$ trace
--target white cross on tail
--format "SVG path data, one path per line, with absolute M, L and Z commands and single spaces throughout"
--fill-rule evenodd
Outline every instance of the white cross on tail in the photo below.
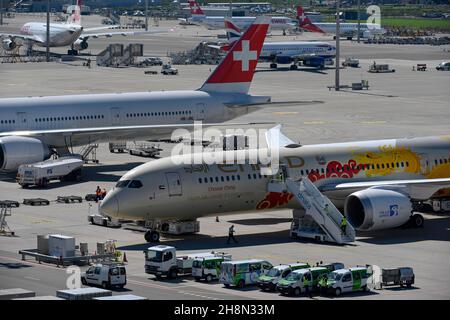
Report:
M 241 61 L 241 71 L 249 71 L 249 62 L 252 61 L 256 61 L 257 59 L 257 51 L 250 51 L 250 44 L 249 40 L 243 40 L 242 43 L 242 51 L 237 51 L 233 52 L 233 60 L 236 61 Z

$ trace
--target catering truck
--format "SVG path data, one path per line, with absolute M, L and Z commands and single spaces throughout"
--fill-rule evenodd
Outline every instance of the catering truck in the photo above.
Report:
M 203 279 L 207 282 L 218 279 L 220 275 L 221 266 L 222 262 L 226 261 L 230 261 L 232 257 L 231 254 L 216 252 L 214 257 L 196 257 L 193 262 L 192 269 L 192 275 L 196 281 Z
M 170 279 L 177 278 L 178 275 L 190 275 L 192 272 L 193 263 L 196 258 L 212 258 L 221 255 L 213 251 L 209 252 L 197 253 L 177 256 L 175 248 L 171 246 L 157 245 L 144 250 L 145 258 L 145 272 L 154 275 L 158 278 L 166 276 Z
M 291 263 L 293 264 L 281 265 L 275 266 L 266 273 L 260 276 L 257 282 L 257 286 L 263 290 L 274 291 L 279 281 L 280 280 L 285 278 L 293 271 L 301 269 L 310 268 L 310 265 L 306 263 Z

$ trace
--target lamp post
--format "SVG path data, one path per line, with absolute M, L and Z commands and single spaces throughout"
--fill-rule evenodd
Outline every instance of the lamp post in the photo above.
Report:
M 360 26 L 361 28 L 360 19 L 360 0 L 358 0 L 357 3 L 357 43 L 360 43 Z
M 340 80 L 339 76 L 340 66 L 340 13 L 340 7 L 339 9 L 340 0 L 336 0 L 336 52 L 336 56 L 335 61 L 336 59 L 335 78 L 335 90 L 338 91 L 340 90 Z
M 50 0 L 47 0 L 47 17 L 46 22 L 47 20 L 46 29 L 46 61 L 49 62 L 50 60 Z
M 145 0 L 145 30 L 148 31 L 148 0 Z

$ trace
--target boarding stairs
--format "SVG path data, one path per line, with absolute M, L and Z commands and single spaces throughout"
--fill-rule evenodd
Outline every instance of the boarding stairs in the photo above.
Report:
M 99 53 L 96 59 L 96 62 L 98 66 L 110 67 L 118 67 L 120 64 L 121 59 L 123 56 L 124 51 L 123 46 L 123 44 L 110 44 L 107 48 Z
M 317 239 L 321 241 L 334 242 L 340 244 L 355 242 L 355 230 L 348 221 L 347 224 L 345 234 L 341 231 L 341 223 L 343 216 L 340 212 L 328 198 L 320 192 L 318 188 L 310 181 L 308 177 L 303 177 L 299 180 L 295 180 L 288 177 L 284 179 L 273 180 L 268 183 L 268 192 L 290 192 L 296 200 L 305 209 L 305 215 L 301 217 L 294 217 L 291 227 L 291 237 L 294 236 Z
M 83 146 L 80 150 L 79 155 L 80 153 L 82 160 L 86 163 L 90 162 L 97 163 L 99 162 L 97 158 L 97 152 L 98 144 L 90 144 Z
M 6 220 L 6 217 L 11 216 L 11 208 L 10 206 L 2 205 L 0 209 L 0 235 L 12 235 L 14 234 L 9 227 Z
M 131 66 L 136 64 L 135 58 L 138 57 L 142 57 L 143 55 L 143 44 L 135 43 L 133 44 L 129 44 L 125 49 L 121 58 L 120 56 L 120 60 L 119 64 L 125 66 Z

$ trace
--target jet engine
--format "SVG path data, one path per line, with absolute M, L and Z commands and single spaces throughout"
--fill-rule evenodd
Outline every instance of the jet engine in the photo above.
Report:
M 74 49 L 78 51 L 85 50 L 88 48 L 88 44 L 86 40 L 77 39 L 73 44 Z
M 4 39 L 2 42 L 2 46 L 4 49 L 5 50 L 12 50 L 16 48 L 17 47 L 17 43 L 14 41 L 10 39 Z
M 410 198 L 404 194 L 395 190 L 376 188 L 370 188 L 352 193 L 348 196 L 345 202 L 344 212 L 348 220 L 356 230 L 365 231 L 370 231 L 397 227 L 403 225 L 409 221 L 412 215 L 412 204 Z
M 17 170 L 20 165 L 33 163 L 45 160 L 50 156 L 50 149 L 38 139 L 28 137 L 12 136 L 0 137 L 0 171 L 12 171 Z

